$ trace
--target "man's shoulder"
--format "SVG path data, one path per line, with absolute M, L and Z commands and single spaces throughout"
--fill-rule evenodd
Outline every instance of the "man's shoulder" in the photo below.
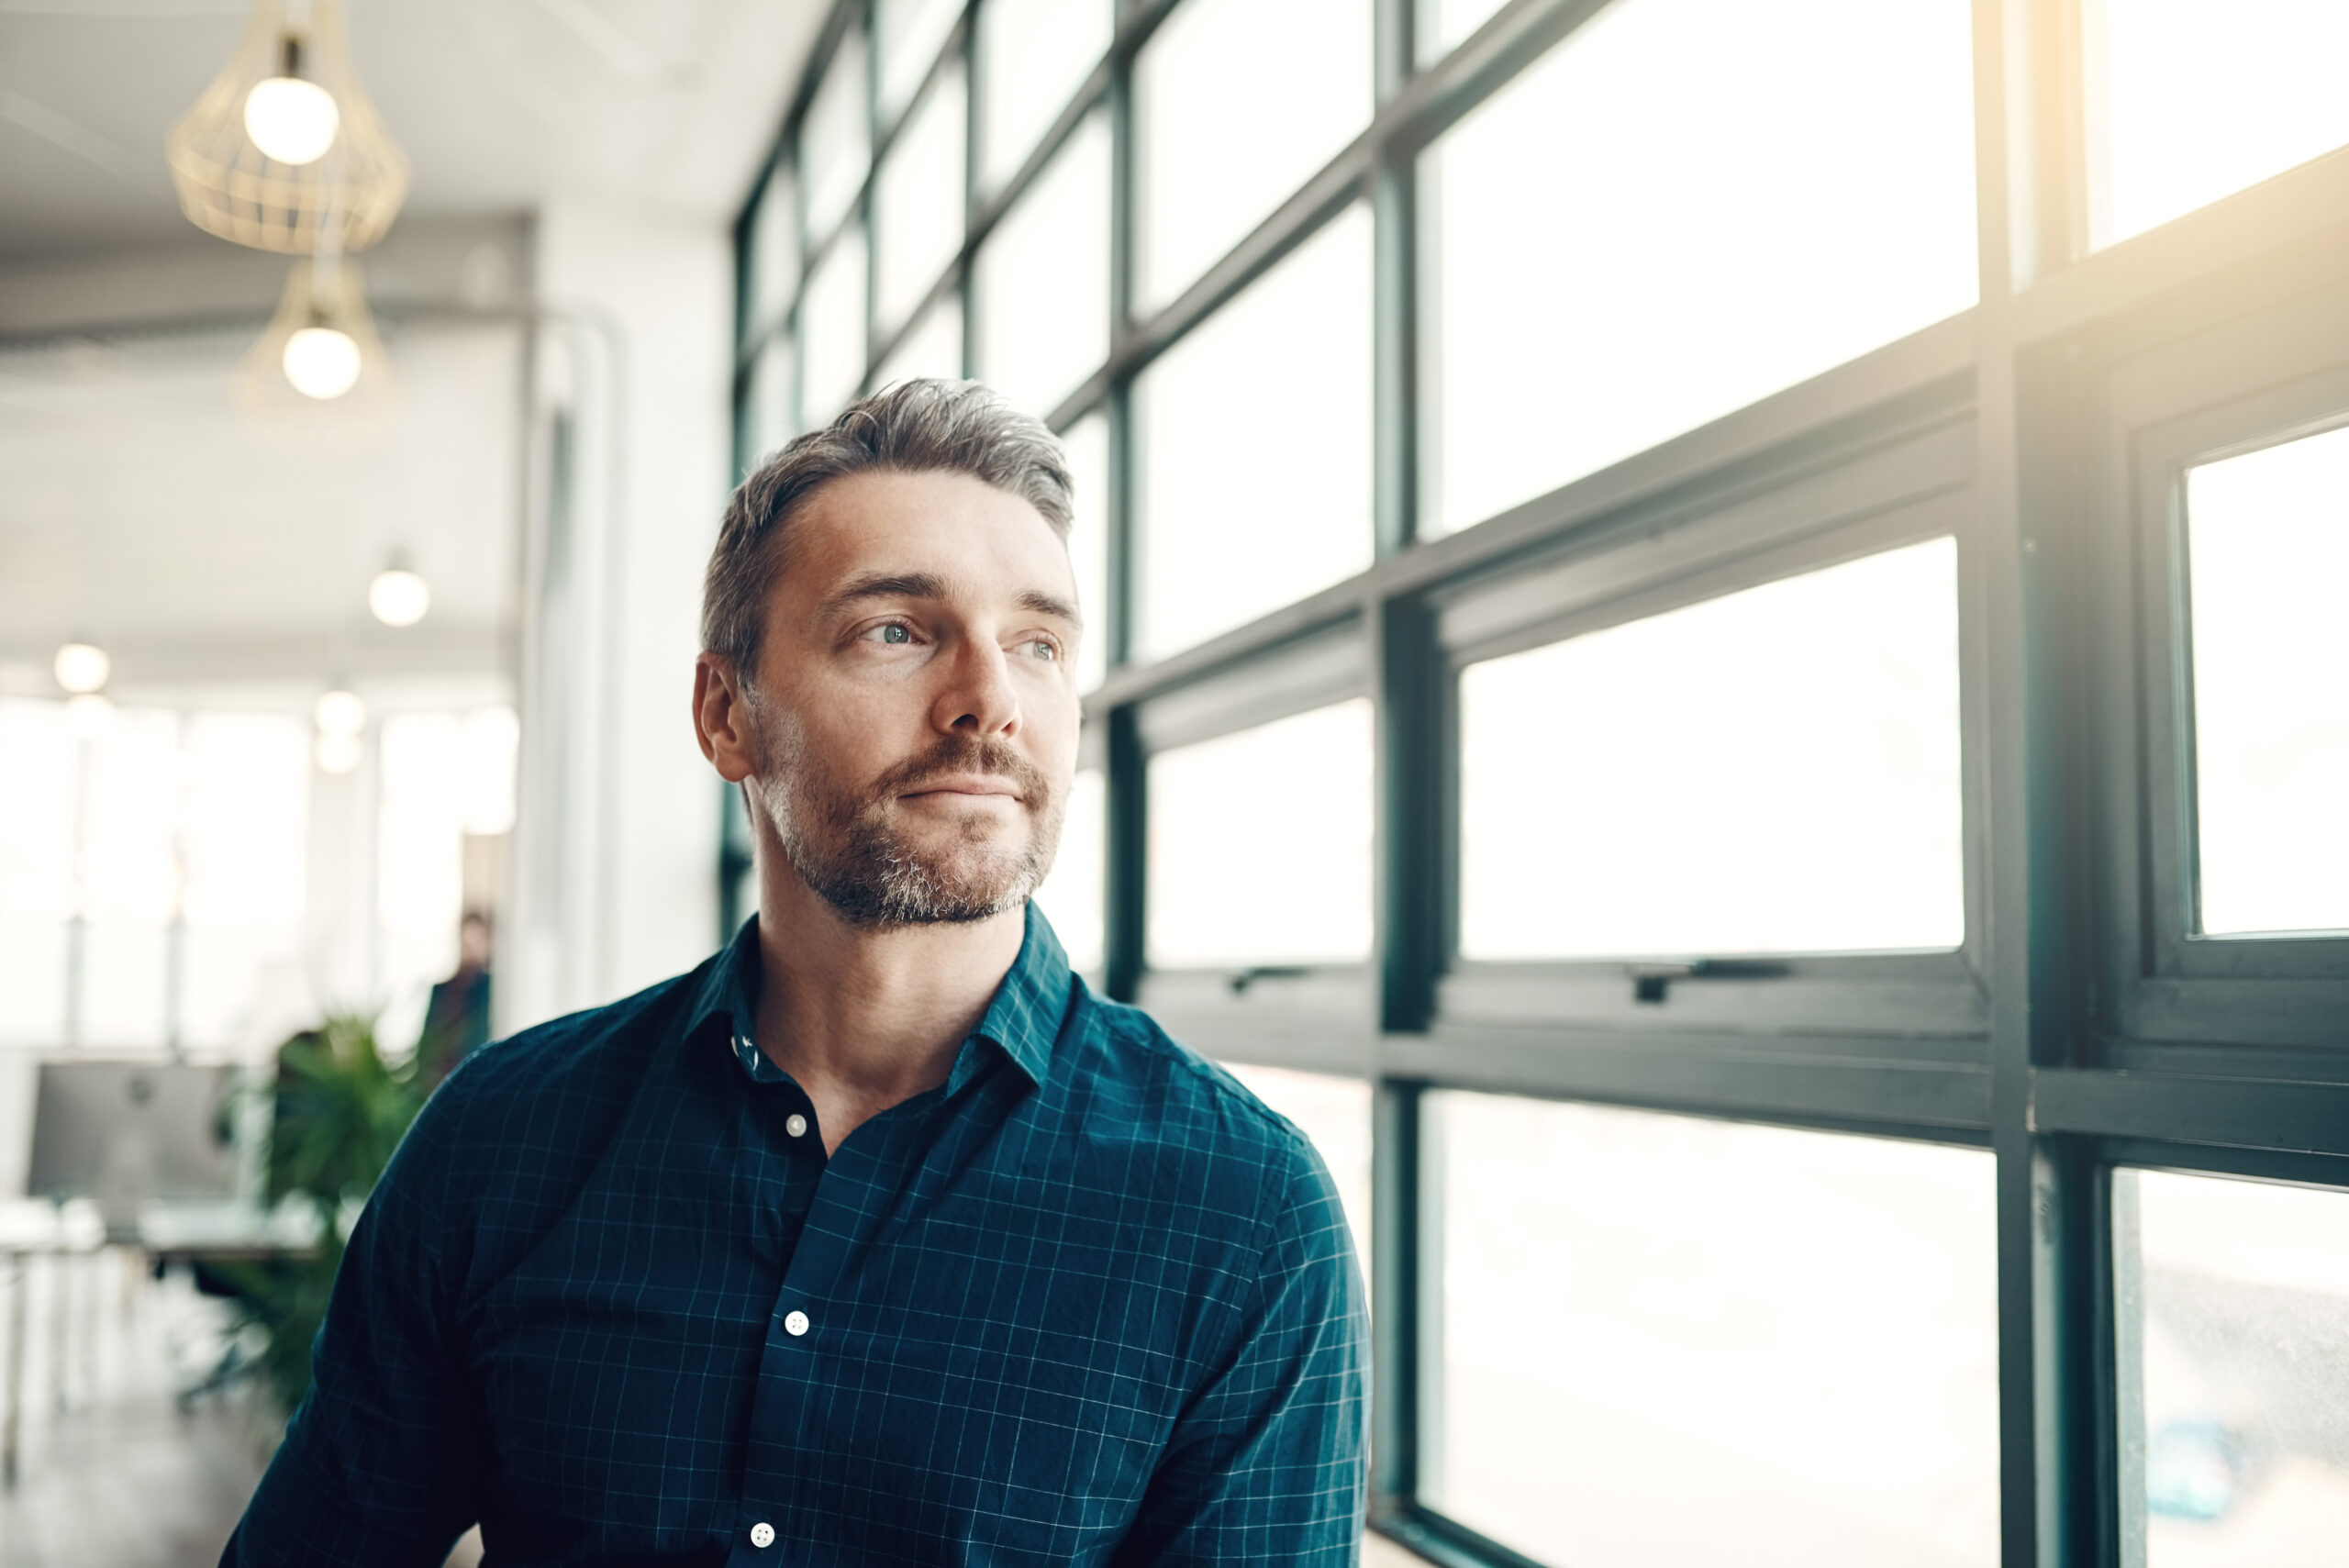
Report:
M 540 1161 L 567 1143 L 589 1138 L 634 1095 L 662 1041 L 671 1035 L 704 970 L 697 969 L 609 1004 L 558 1017 L 484 1045 L 471 1054 L 436 1090 L 418 1118 L 415 1137 L 432 1141 L 451 1155 L 471 1154 L 474 1161 L 527 1155 Z
M 1130 1151 L 1147 1150 L 1177 1165 L 1216 1164 L 1233 1175 L 1251 1173 L 1270 1193 L 1328 1185 L 1328 1176 L 1309 1140 L 1293 1123 L 1269 1107 L 1228 1071 L 1175 1037 L 1141 1008 L 1100 998 L 1087 992 L 1080 1004 L 1093 1011 L 1093 1027 L 1085 1031 L 1083 1073 L 1092 1104 L 1087 1133 L 1125 1144 Z

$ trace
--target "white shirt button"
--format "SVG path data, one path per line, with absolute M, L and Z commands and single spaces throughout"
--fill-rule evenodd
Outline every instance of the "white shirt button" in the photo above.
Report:
M 785 1318 L 785 1328 L 789 1334 L 795 1337 L 804 1336 L 807 1332 L 810 1320 L 803 1311 L 794 1309 Z
M 803 1136 L 808 1128 L 807 1118 L 802 1115 L 795 1113 L 786 1118 L 785 1129 L 788 1135 L 796 1138 Z
M 775 1532 L 772 1525 L 765 1521 L 759 1521 L 751 1527 L 749 1537 L 752 1547 L 763 1550 L 772 1545 L 775 1538 Z

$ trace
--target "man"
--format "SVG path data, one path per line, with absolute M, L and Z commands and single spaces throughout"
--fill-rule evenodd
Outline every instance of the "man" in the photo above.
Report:
M 487 915 L 476 910 L 466 910 L 460 920 L 459 963 L 454 973 L 431 987 L 416 1052 L 420 1080 L 429 1087 L 437 1085 L 471 1054 L 487 1042 L 490 1029 L 492 932 Z
M 1340 1563 L 1354 1559 L 1364 1498 L 1364 1306 L 1342 1215 L 1326 1173 L 1303 1137 L 1134 1010 L 1100 1001 L 1078 979 L 1029 895 L 1050 869 L 1076 754 L 1078 612 L 1065 550 L 1071 481 L 1050 433 L 978 385 L 913 381 L 872 397 L 771 459 L 733 497 L 708 573 L 693 714 L 704 753 L 742 793 L 757 839 L 760 914 L 695 973 L 480 1051 L 429 1103 L 356 1227 L 315 1352 L 316 1381 L 224 1558 L 228 1564 L 429 1564 L 478 1518 L 490 1563 Z

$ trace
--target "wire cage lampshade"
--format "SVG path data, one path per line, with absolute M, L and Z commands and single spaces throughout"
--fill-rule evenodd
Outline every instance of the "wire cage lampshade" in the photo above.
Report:
M 232 385 L 232 399 L 250 425 L 265 434 L 288 436 L 306 445 L 322 437 L 363 444 L 383 433 L 396 407 L 396 390 L 384 349 L 367 308 L 362 273 L 357 262 L 329 254 L 294 261 L 273 318 L 240 361 Z
M 407 193 L 407 159 L 384 128 L 351 65 L 339 0 L 256 0 L 249 27 L 228 63 L 167 137 L 167 161 L 186 217 L 207 232 L 249 247 L 291 254 L 358 251 L 373 244 L 388 229 Z

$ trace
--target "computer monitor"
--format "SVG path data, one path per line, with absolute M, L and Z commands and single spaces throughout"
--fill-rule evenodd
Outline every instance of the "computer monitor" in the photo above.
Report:
M 142 1205 L 156 1199 L 220 1198 L 234 1195 L 238 1162 L 234 1144 L 233 1067 L 116 1059 L 41 1062 L 27 1192 L 35 1196 L 95 1199 L 111 1230 L 132 1225 Z

